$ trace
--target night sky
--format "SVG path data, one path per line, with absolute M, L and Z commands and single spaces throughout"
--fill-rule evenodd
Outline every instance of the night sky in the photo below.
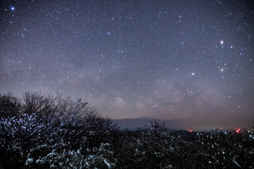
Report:
M 25 92 L 35 92 L 45 95 L 49 94 L 54 96 L 58 93 L 76 100 L 80 98 L 91 105 L 96 107 L 101 115 L 114 119 L 145 117 L 165 119 L 192 118 L 229 120 L 233 118 L 245 118 L 249 120 L 254 120 L 254 9 L 251 1 L 235 0 L 166 0 L 162 1 L 150 0 L 51 0 L 5 0 L 1 2 L 0 21 L 0 93 L 5 94 L 10 92 L 15 96 L 22 97 Z

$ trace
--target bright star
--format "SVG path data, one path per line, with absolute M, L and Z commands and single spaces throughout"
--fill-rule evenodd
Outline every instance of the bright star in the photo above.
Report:
M 221 39 L 220 44 L 223 45 L 224 43 L 223 39 L 222 41 Z
M 223 70 L 225 69 L 221 69 L 221 72 L 225 71 Z
M 195 74 L 196 73 L 192 73 L 193 77 Z
M 11 7 L 11 10 L 14 11 L 16 9 L 13 7 Z

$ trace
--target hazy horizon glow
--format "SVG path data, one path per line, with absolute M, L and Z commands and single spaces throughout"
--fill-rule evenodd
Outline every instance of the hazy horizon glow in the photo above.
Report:
M 244 118 L 250 120 L 254 120 L 254 18 L 254 11 L 250 1 L 231 1 L 215 0 L 203 1 L 199 0 L 181 1 L 122 0 L 116 1 L 112 0 L 74 1 L 64 0 L 58 1 L 52 0 L 38 1 L 34 0 L 24 1 L 5 0 L 1 3 L 0 74 L 0 94 L 11 92 L 15 96 L 21 97 L 26 92 L 36 92 L 46 95 L 56 95 L 57 92 L 75 99 L 81 98 L 97 108 L 102 115 L 113 119 L 145 117 L 167 119 L 189 118 L 194 119 L 231 119 Z

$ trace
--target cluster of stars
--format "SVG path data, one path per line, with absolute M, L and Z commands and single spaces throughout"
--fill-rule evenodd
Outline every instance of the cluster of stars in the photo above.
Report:
M 14 3 L 6 0 L 2 4 L 4 10 L 1 16 L 0 41 L 1 45 L 0 64 L 0 92 L 11 92 L 15 95 L 21 96 L 26 91 L 34 91 L 46 94 L 62 93 L 73 98 L 82 98 L 98 108 L 102 113 L 112 118 L 143 117 L 184 118 L 197 115 L 220 114 L 238 114 L 243 113 L 247 115 L 254 114 L 251 102 L 254 98 L 253 94 L 254 82 L 254 69 L 252 59 L 254 53 L 253 44 L 253 24 L 250 19 L 254 13 L 242 4 L 246 2 L 233 2 L 211 1 L 207 2 L 193 1 L 189 2 L 175 1 L 105 1 L 59 1 L 58 3 L 47 0 Z

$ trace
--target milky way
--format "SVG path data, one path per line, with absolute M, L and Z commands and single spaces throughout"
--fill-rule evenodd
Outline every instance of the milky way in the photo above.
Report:
M 249 119 L 254 119 L 254 23 L 254 10 L 251 1 L 231 0 L 209 0 L 205 1 L 193 0 L 184 1 L 172 0 L 165 1 L 141 0 L 83 0 L 43 0 L 22 0 L 18 1 L 10 0 L 1 2 L 0 23 L 0 31 L 1 35 L 0 44 L 0 93 L 6 93 L 10 92 L 15 96 L 21 97 L 26 92 L 35 92 L 45 95 L 54 95 L 58 93 L 76 99 L 81 98 L 97 108 L 102 115 L 112 118 L 127 118 L 146 117 L 170 119 L 179 118 L 214 118 L 245 117 Z

